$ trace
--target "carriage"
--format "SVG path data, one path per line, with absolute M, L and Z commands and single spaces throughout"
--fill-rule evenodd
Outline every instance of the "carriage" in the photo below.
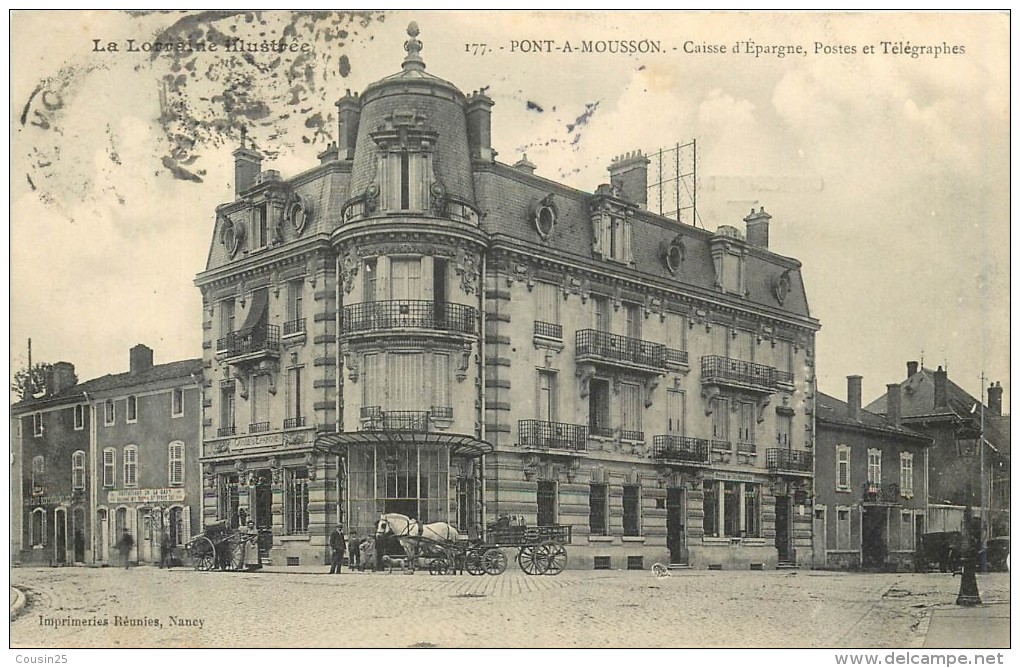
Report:
M 425 565 L 432 575 L 467 571 L 471 575 L 498 575 L 504 573 L 508 564 L 506 548 L 517 549 L 515 560 L 527 575 L 559 574 L 566 566 L 566 550 L 564 545 L 570 541 L 570 527 L 560 525 L 528 527 L 520 520 L 512 521 L 507 516 L 489 524 L 485 540 L 460 540 L 456 529 L 445 523 L 435 523 L 419 527 L 418 522 L 394 513 L 381 516 L 377 536 L 389 532 L 398 540 L 405 556 L 403 566 L 405 571 L 410 572 Z
M 196 570 L 207 571 L 215 569 L 236 571 L 243 568 L 245 536 L 238 531 L 230 528 L 226 520 L 222 520 L 206 525 L 204 533 L 200 534 L 192 539 L 187 546 L 187 552 L 195 566 Z

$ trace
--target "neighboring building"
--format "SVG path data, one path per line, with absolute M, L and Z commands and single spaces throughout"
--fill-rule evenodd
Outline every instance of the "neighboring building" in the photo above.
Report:
M 73 365 L 64 361 L 53 365 L 44 396 L 27 399 L 12 405 L 12 440 L 20 444 L 20 452 L 15 451 L 12 463 L 12 476 L 20 480 L 20 488 L 16 493 L 17 502 L 12 504 L 12 514 L 20 506 L 20 520 L 12 523 L 14 560 L 26 565 L 33 564 L 59 565 L 92 562 L 88 488 L 90 479 L 87 464 L 91 418 L 84 392 L 89 388 L 89 383 L 77 383 Z
M 929 484 L 929 524 L 942 530 L 958 530 L 965 506 L 970 503 L 976 508 L 983 505 L 988 508 L 992 535 L 1008 534 L 1010 499 L 1009 494 L 1010 472 L 1010 417 L 1002 414 L 1002 386 L 997 382 L 987 389 L 987 407 L 949 379 L 947 372 L 940 367 L 935 372 L 912 361 L 907 363 L 907 379 L 896 386 L 900 395 L 903 426 L 925 434 L 935 440 L 928 459 Z M 981 503 L 981 454 L 978 446 L 982 431 L 982 417 L 984 430 L 985 486 L 986 503 Z M 887 411 L 890 390 L 866 407 L 870 411 L 884 415 Z
M 95 441 L 91 451 L 94 491 L 95 562 L 99 564 L 117 564 L 120 558 L 116 545 L 127 528 L 135 542 L 128 559 L 140 563 L 160 563 L 160 532 L 168 531 L 180 557 L 192 534 L 198 532 L 202 497 L 199 467 L 202 361 L 196 359 L 153 365 L 153 350 L 140 344 L 130 350 L 130 371 L 91 380 L 88 397 L 95 412 Z
M 862 568 L 912 570 L 918 536 L 925 532 L 925 492 L 927 488 L 926 461 L 931 438 L 902 427 L 895 405 L 886 419 L 861 408 L 861 376 L 849 376 L 847 402 L 819 392 L 816 403 L 815 499 L 814 508 L 814 566 L 820 568 L 856 569 Z
M 339 101 L 339 144 L 321 153 L 319 166 L 285 180 L 244 143 L 234 152 L 237 201 L 218 207 L 208 265 L 195 281 L 203 293 L 207 416 L 204 441 L 205 520 L 251 518 L 272 533 L 272 563 L 325 563 L 328 534 L 338 520 L 357 533 L 372 532 L 385 511 L 452 523 L 471 536 L 502 515 L 522 516 L 528 524 L 571 526 L 570 567 L 639 567 L 655 561 L 748 569 L 751 564 L 810 563 L 811 514 L 799 511 L 812 495 L 814 335 L 820 324 L 809 313 L 799 263 L 769 250 L 769 215 L 760 209 L 745 217 L 746 234 L 725 224 L 712 233 L 646 211 L 647 157 L 630 153 L 610 165 L 610 183 L 588 194 L 540 177 L 526 158 L 511 166 L 497 162 L 491 143 L 491 99 L 480 91 L 467 96 L 453 85 L 426 72 L 413 23 L 401 71 Z

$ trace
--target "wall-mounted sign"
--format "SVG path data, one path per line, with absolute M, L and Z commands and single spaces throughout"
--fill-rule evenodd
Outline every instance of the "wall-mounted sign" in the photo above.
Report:
M 270 434 L 254 436 L 247 436 L 234 439 L 231 443 L 233 449 L 243 449 L 257 447 L 278 446 L 283 445 L 283 434 L 278 433 L 274 434 Z
M 706 474 L 706 478 L 724 481 L 741 482 L 755 482 L 755 478 L 753 474 L 734 473 L 718 471 Z
M 185 501 L 185 488 L 162 488 L 160 489 L 144 489 L 118 490 L 109 492 L 107 496 L 108 503 L 160 503 Z

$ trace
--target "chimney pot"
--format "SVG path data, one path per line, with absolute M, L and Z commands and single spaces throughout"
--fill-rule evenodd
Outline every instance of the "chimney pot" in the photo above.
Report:
M 610 184 L 619 189 L 622 198 L 636 204 L 643 210 L 647 209 L 648 167 L 650 160 L 636 151 L 630 151 L 612 160 L 608 170 L 610 174 Z
M 50 396 L 55 395 L 71 387 L 77 382 L 74 365 L 70 363 L 61 361 L 53 364 L 47 376 L 47 394 Z
M 920 364 L 916 361 L 907 361 L 907 378 L 911 377 L 917 373 Z
M 886 415 L 888 424 L 894 427 L 901 427 L 901 410 L 902 412 L 901 391 L 898 383 L 887 384 L 887 411 Z
M 995 416 L 1002 416 L 1002 397 L 1003 389 L 1000 383 L 996 382 L 995 384 L 989 386 L 988 391 L 988 405 L 989 413 Z
M 751 213 L 743 219 L 746 225 L 746 238 L 748 243 L 753 246 L 768 249 L 769 245 L 769 222 L 772 216 L 765 212 L 763 207 L 756 213 L 752 206 Z
M 849 375 L 847 378 L 847 395 L 848 415 L 849 419 L 855 420 L 859 420 L 860 416 L 862 393 L 862 377 L 859 375 Z
M 262 157 L 253 146 L 249 148 L 246 141 L 247 133 L 246 127 L 242 126 L 241 131 L 241 145 L 233 153 L 235 164 L 235 196 L 239 196 L 254 185 L 261 170 Z

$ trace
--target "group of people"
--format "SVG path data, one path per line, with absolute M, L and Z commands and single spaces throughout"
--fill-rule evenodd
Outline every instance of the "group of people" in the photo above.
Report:
M 351 534 L 350 538 L 345 538 L 341 525 L 337 526 L 331 534 L 329 542 L 332 554 L 330 574 L 340 574 L 345 555 L 348 556 L 349 568 L 363 571 L 366 565 L 374 564 L 374 539 L 368 536 L 360 537 L 355 533 Z

